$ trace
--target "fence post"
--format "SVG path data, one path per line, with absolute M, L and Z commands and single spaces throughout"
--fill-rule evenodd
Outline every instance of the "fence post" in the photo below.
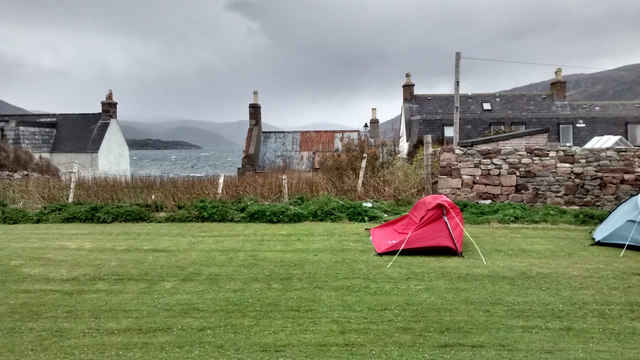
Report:
M 428 195 L 432 195 L 432 156 L 433 152 L 431 135 L 424 135 L 423 139 L 424 145 L 424 169 L 425 193 Z
M 72 203 L 74 198 L 74 193 L 77 179 L 78 169 L 78 162 L 74 161 L 73 169 L 72 174 L 70 189 L 68 201 L 68 203 Z
M 218 184 L 217 198 L 219 199 L 221 197 L 223 188 L 224 178 L 224 174 L 222 174 L 219 179 Z
M 362 185 L 365 171 L 367 159 L 367 154 L 364 154 L 362 159 L 361 168 L 360 170 L 357 188 L 358 195 L 359 194 L 362 192 Z
M 287 202 L 288 202 L 288 191 L 287 176 L 285 175 L 282 176 L 283 186 L 283 193 L 284 201 Z

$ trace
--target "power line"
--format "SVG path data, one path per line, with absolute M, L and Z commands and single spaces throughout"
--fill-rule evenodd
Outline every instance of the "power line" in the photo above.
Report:
M 506 63 L 523 64 L 528 65 L 534 65 L 547 66 L 567 68 L 577 68 L 593 70 L 607 70 L 609 69 L 594 67 L 583 66 L 571 65 L 564 65 L 560 64 L 542 63 L 532 62 L 518 61 L 498 59 L 479 58 L 473 57 L 462 57 L 463 59 L 481 61 L 495 62 Z

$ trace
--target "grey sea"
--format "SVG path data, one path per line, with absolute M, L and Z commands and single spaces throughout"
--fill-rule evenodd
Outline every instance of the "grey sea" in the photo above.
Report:
M 130 150 L 130 164 L 132 176 L 201 176 L 232 175 L 236 174 L 237 168 L 241 165 L 242 149 L 199 149 L 195 150 Z

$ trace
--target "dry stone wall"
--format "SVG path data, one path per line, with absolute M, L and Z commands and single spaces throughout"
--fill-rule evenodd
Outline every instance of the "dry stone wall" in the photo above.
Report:
M 593 149 L 575 148 L 489 148 L 473 149 L 448 147 L 441 149 L 437 190 L 455 200 L 467 200 L 471 201 L 488 200 L 500 202 L 507 201 L 530 204 L 548 204 L 562 206 L 591 206 L 611 209 L 627 198 L 640 192 L 640 148 Z

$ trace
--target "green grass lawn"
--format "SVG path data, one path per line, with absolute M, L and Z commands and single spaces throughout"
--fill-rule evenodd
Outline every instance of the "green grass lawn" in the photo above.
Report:
M 628 251 L 620 258 L 620 249 L 591 246 L 590 228 L 567 226 L 472 226 L 468 228 L 489 263 L 485 267 L 470 241 L 465 238 L 464 257 L 401 256 L 387 269 L 392 256 L 376 257 L 363 224 L 317 223 L 288 225 L 232 224 L 189 224 L 29 225 L 0 226 L 0 359 L 76 358 L 275 358 L 297 359 L 308 358 L 454 358 L 459 359 L 538 358 L 636 359 L 640 354 L 640 252 Z

